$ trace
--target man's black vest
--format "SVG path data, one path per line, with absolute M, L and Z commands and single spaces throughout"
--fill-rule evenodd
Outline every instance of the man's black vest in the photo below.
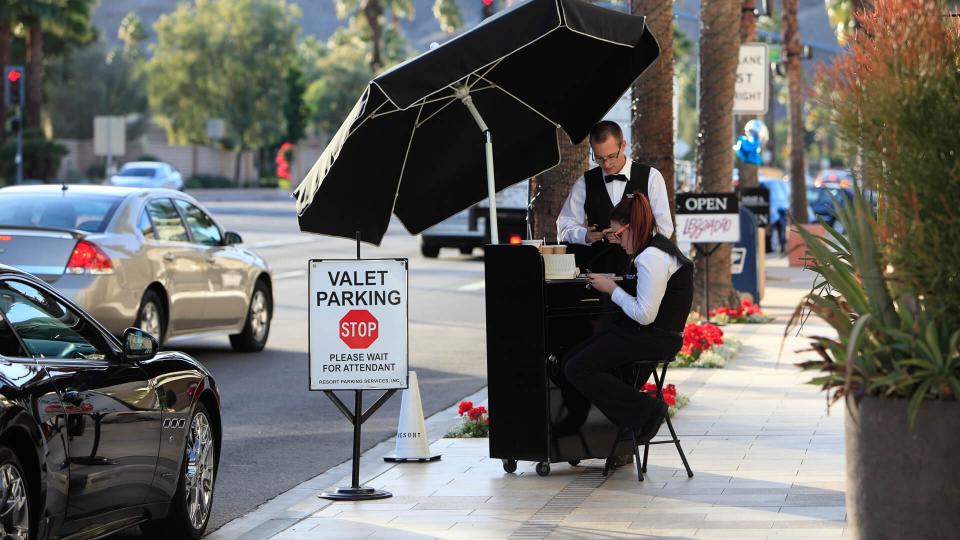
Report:
M 585 197 L 584 208 L 587 218 L 587 226 L 596 225 L 601 229 L 609 227 L 610 221 L 610 213 L 615 206 L 606 189 L 606 184 L 601 167 L 599 166 L 587 171 L 584 175 L 585 187 Z M 650 170 L 650 166 L 632 162 L 629 180 L 624 191 L 624 196 L 639 191 L 649 199 L 648 187 Z
M 694 269 L 692 261 L 679 250 L 675 243 L 658 232 L 654 237 L 641 251 L 648 249 L 658 249 L 676 258 L 681 266 L 669 279 L 655 319 L 648 326 L 671 332 L 683 332 L 693 302 L 693 275 Z M 636 295 L 636 272 L 633 261 L 630 262 L 630 270 L 621 286 L 632 295 Z M 638 324 L 624 315 L 627 324 L 634 325 Z
M 620 246 L 603 241 L 599 241 L 587 246 L 576 245 L 571 251 L 577 256 L 577 264 L 581 271 L 605 272 L 623 274 L 626 270 L 629 263 L 629 258 Z M 589 170 L 584 174 L 585 188 L 584 208 L 587 218 L 587 226 L 596 225 L 601 230 L 610 227 L 610 214 L 615 206 L 606 189 L 603 171 L 599 166 Z M 650 166 L 632 162 L 629 181 L 625 187 L 624 196 L 639 191 L 649 198 L 648 189 Z

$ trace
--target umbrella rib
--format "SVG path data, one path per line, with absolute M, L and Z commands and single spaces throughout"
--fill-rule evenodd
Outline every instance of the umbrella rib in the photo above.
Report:
M 498 89 L 543 118 L 555 126 L 560 127 L 560 124 L 538 110 L 501 86 L 492 81 L 484 79 L 483 80 L 488 83 L 494 88 Z
M 420 115 L 418 113 L 418 119 L 415 125 L 415 129 L 420 127 L 422 125 L 441 112 L 450 105 L 455 102 L 455 97 L 451 97 L 447 102 L 435 111 L 421 121 L 419 119 Z M 421 106 L 421 112 L 422 110 L 422 104 Z M 439 100 L 433 100 L 436 101 L 441 101 Z
M 419 124 L 420 117 L 423 111 L 423 105 L 421 102 L 410 136 L 398 177 L 397 186 L 393 201 L 393 204 L 391 208 L 391 215 L 393 215 L 403 178 L 407 161 L 408 159 L 413 140 Z

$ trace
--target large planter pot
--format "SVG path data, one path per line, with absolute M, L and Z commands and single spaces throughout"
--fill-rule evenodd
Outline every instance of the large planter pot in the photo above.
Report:
M 808 257 L 808 254 L 806 246 L 801 235 L 790 229 L 788 235 L 787 244 L 788 264 L 792 267 L 803 267 L 805 263 L 804 259 Z M 818 223 L 812 224 L 801 224 L 799 226 L 816 236 L 826 236 L 826 229 Z
M 908 424 L 907 400 L 866 397 L 861 401 L 855 415 L 846 415 L 847 509 L 850 530 L 854 538 L 869 539 L 955 539 L 960 537 L 960 440 L 960 402 L 924 401 L 912 428 Z

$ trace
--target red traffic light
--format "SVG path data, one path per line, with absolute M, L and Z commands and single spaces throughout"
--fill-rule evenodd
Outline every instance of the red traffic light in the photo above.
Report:
M 483 5 L 486 6 L 491 6 L 494 2 L 494 0 L 482 0 Z
M 22 77 L 22 72 L 18 70 L 14 69 L 9 71 L 7 77 L 10 82 L 15 83 L 19 81 Z

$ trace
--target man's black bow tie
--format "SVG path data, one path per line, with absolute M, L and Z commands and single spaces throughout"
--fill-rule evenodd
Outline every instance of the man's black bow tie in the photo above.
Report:
M 612 174 L 614 175 L 609 175 L 605 176 L 605 182 L 620 181 L 627 182 L 628 180 L 626 176 L 622 174 Z

